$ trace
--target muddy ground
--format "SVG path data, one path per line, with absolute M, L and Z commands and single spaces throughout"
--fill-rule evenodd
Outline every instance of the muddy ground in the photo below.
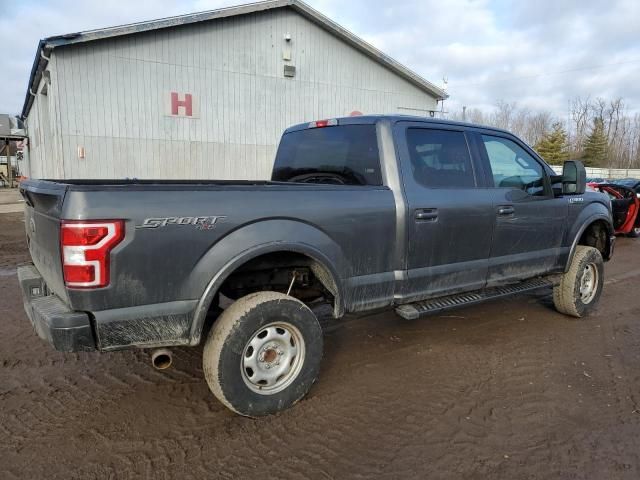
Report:
M 308 396 L 290 411 L 258 421 L 239 417 L 228 411 L 209 393 L 202 372 L 199 348 L 176 350 L 175 368 L 161 373 L 151 367 L 146 352 L 58 354 L 34 334 L 23 312 L 14 268 L 27 260 L 20 214 L 0 215 L 0 479 L 74 478 L 153 479 L 229 478 L 544 479 L 640 479 L 640 240 L 619 239 L 615 260 L 606 266 L 607 284 L 597 313 L 584 321 L 567 318 L 553 311 L 548 292 L 502 300 L 409 323 L 389 312 L 350 320 L 326 337 L 326 353 L 321 377 Z

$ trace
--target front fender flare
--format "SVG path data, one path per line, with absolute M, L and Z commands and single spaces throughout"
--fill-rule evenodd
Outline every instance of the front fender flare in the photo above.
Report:
M 589 226 L 598 221 L 603 221 L 607 227 L 607 245 L 611 242 L 610 237 L 614 236 L 614 230 L 609 213 L 604 206 L 603 208 L 604 212 L 599 209 L 595 212 L 590 213 L 583 219 L 579 217 L 574 224 L 579 226 L 573 235 L 568 238 L 573 238 L 571 246 L 564 271 L 567 272 L 570 266 L 580 239 Z

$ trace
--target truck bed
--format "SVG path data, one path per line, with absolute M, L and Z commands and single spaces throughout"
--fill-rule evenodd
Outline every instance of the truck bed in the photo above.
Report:
M 310 250 L 334 267 L 339 278 L 362 277 L 366 279 L 355 291 L 386 279 L 376 275 L 397 269 L 389 255 L 373 255 L 372 248 L 364 248 L 355 238 L 376 238 L 382 251 L 393 251 L 395 239 L 395 201 L 389 187 L 309 184 L 263 181 L 60 180 L 26 180 L 19 187 L 26 202 L 26 225 L 32 259 L 49 289 L 73 310 L 91 312 L 96 319 L 103 347 L 122 341 L 105 333 L 119 331 L 132 315 L 141 318 L 155 316 L 157 311 L 169 312 L 172 318 L 184 318 L 175 333 L 175 341 L 189 342 L 190 316 L 213 276 L 236 258 L 259 246 L 268 250 L 272 246 L 293 251 Z M 62 220 L 123 220 L 125 225 L 125 239 L 111 252 L 111 282 L 108 287 L 89 290 L 65 288 L 61 266 L 60 225 Z M 196 217 L 216 218 L 210 228 L 201 229 L 187 220 Z M 378 295 L 356 297 L 363 301 L 377 301 Z M 389 292 L 380 291 L 380 296 L 389 297 Z M 149 328 L 159 328 L 157 319 Z
M 331 187 L 336 185 L 325 185 L 270 181 L 271 180 L 216 180 L 162 179 L 66 179 L 62 180 L 56 179 L 30 179 L 22 181 L 21 185 L 30 189 L 40 189 L 45 188 L 50 189 L 54 185 L 71 189 L 77 191 L 93 191 L 102 189 L 123 188 L 160 188 L 173 187 L 177 188 L 222 187 L 235 186 L 239 187 L 272 186 L 285 186 L 295 188 Z

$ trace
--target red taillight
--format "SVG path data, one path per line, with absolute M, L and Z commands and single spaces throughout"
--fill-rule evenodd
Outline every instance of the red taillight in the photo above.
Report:
M 97 221 L 66 221 L 62 220 L 60 237 L 64 279 L 66 286 L 73 288 L 98 288 L 107 286 L 109 282 L 109 253 L 124 237 L 124 224 L 123 220 Z
M 64 265 L 64 275 L 67 285 L 72 286 L 73 283 L 85 285 L 85 284 L 90 283 L 95 280 L 95 269 L 93 265 L 81 266 L 83 265 Z
M 106 236 L 108 235 L 108 226 L 98 226 L 84 227 L 70 228 L 72 224 L 67 224 L 66 227 L 63 223 L 62 233 L 62 244 L 70 246 L 80 246 L 95 245 Z

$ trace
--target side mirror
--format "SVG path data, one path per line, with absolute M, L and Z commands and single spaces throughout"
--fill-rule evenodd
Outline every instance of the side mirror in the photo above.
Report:
M 585 193 L 586 187 L 586 171 L 582 162 L 575 160 L 564 161 L 562 178 L 563 194 L 568 194 L 568 195 Z

